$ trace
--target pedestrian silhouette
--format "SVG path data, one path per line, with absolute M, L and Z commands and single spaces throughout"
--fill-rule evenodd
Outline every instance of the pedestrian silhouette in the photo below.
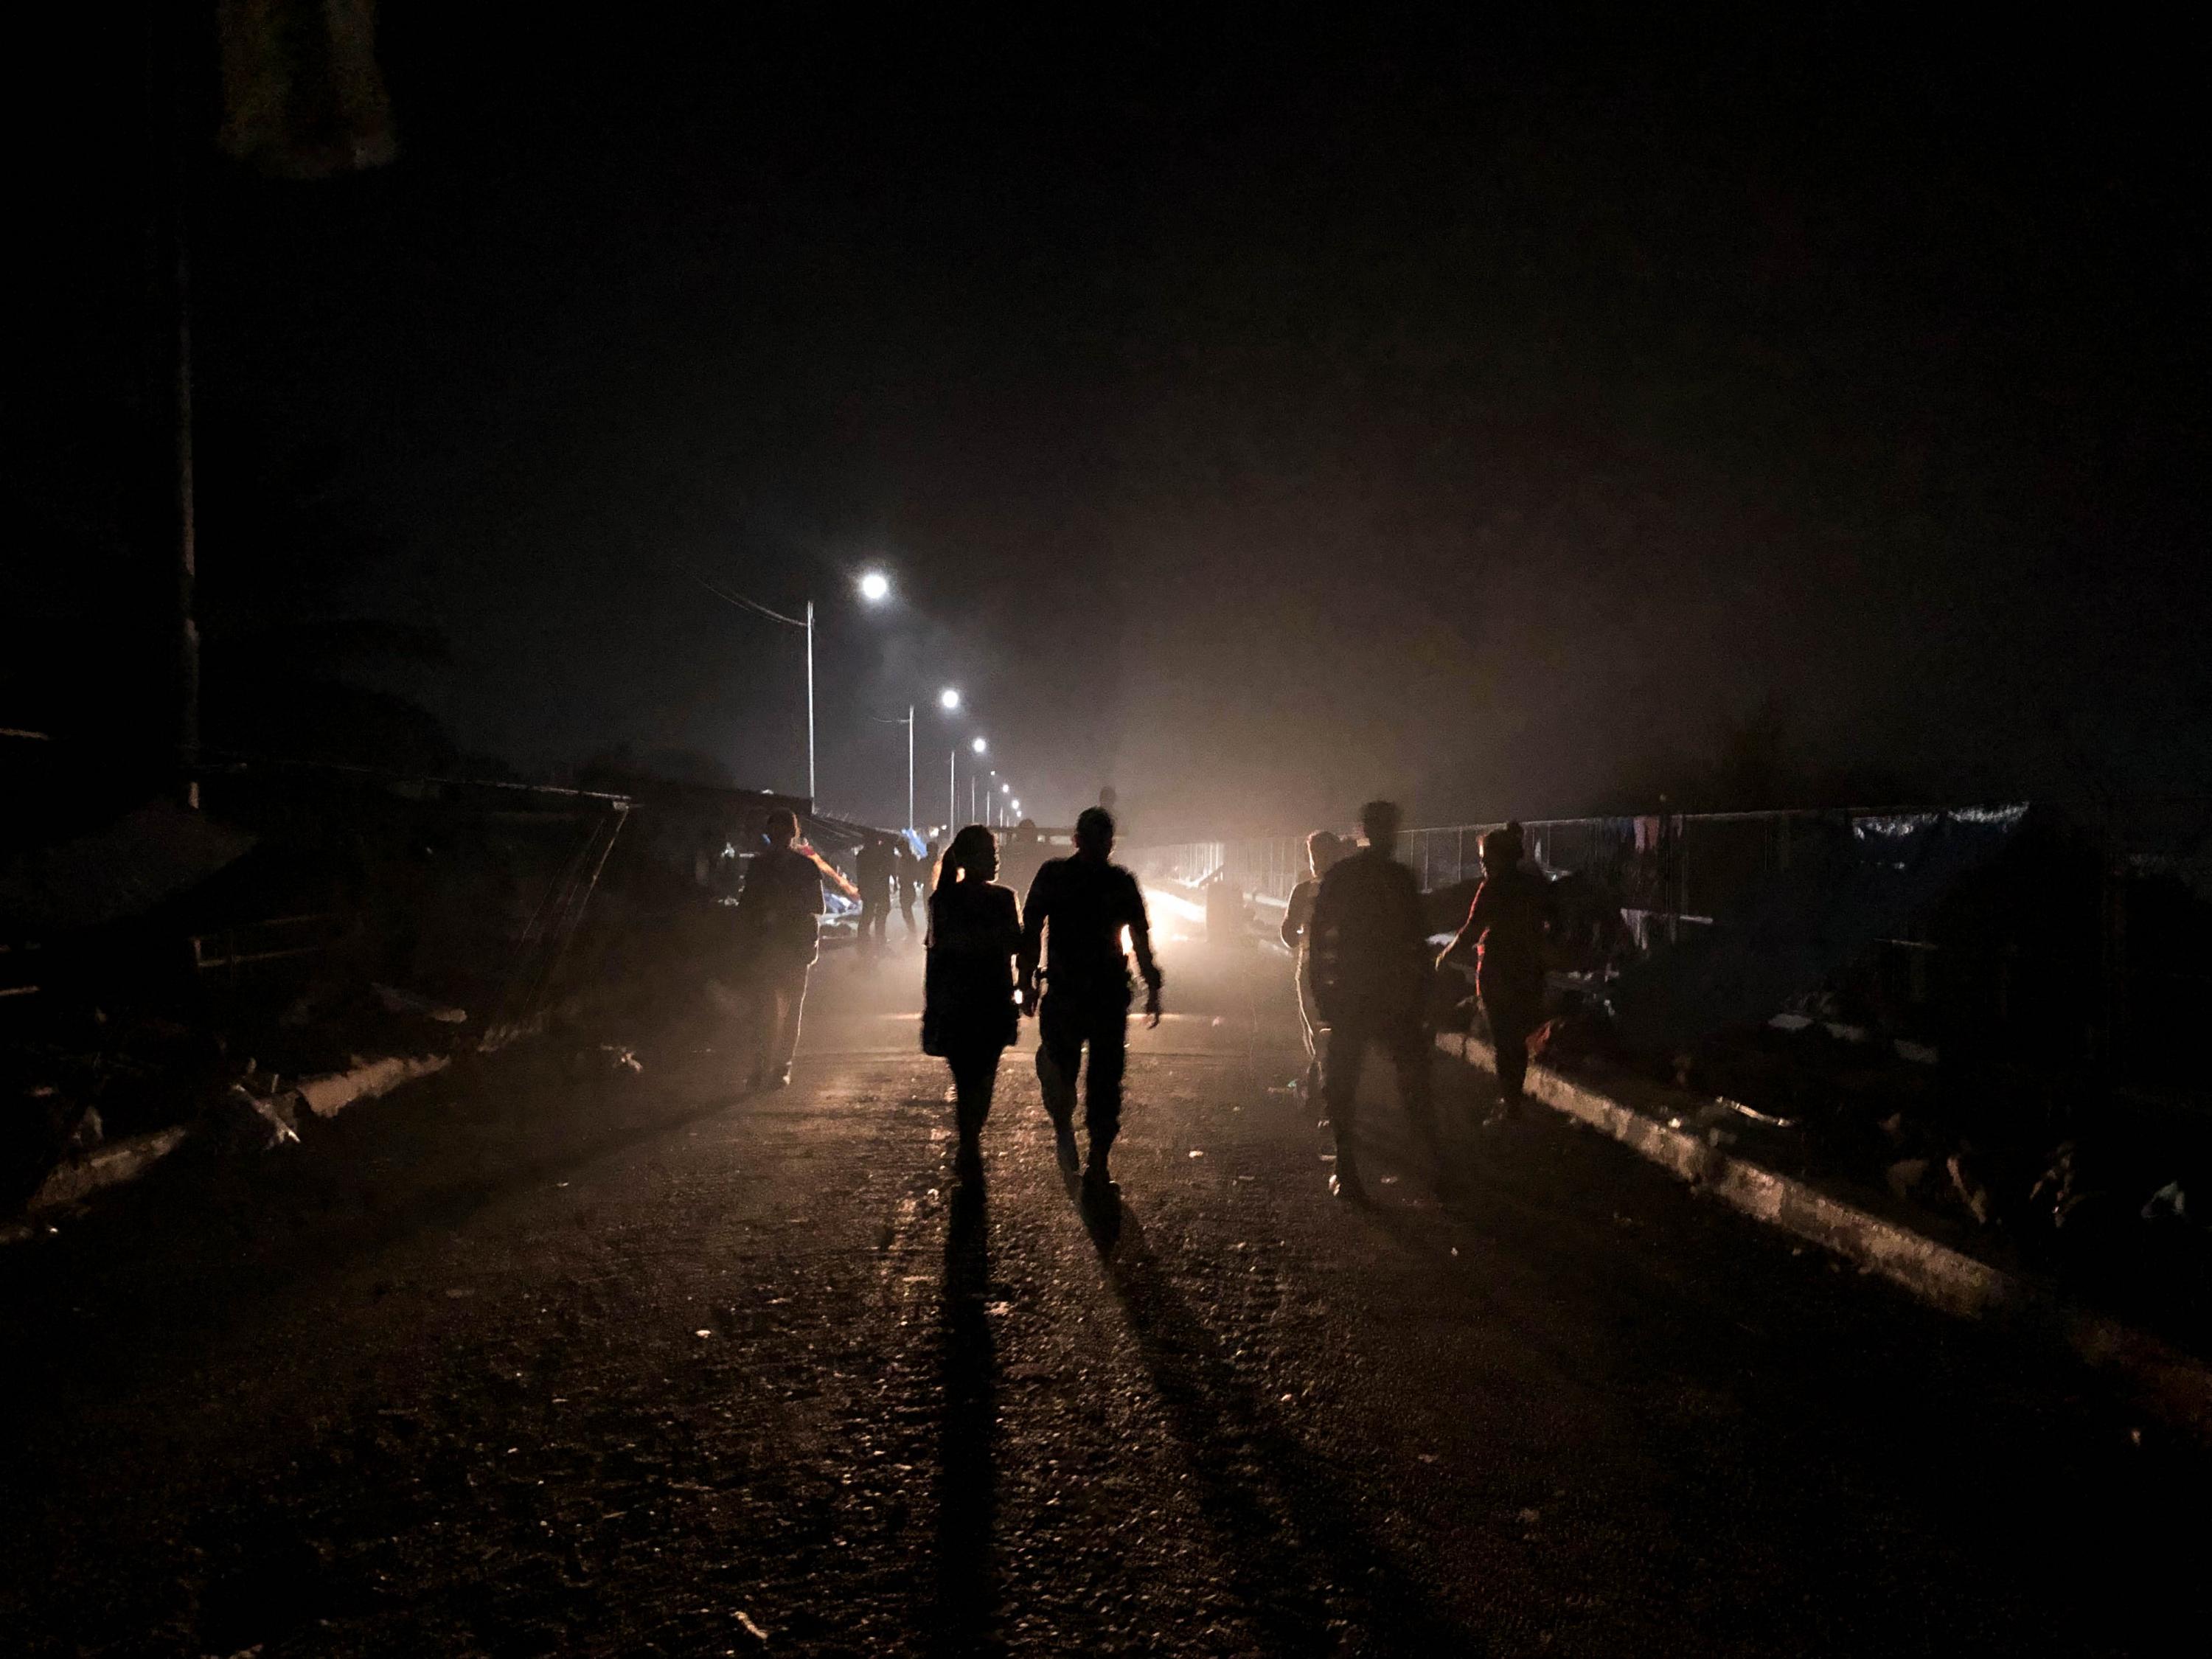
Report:
M 1115 835 L 1113 817 L 1102 808 L 1091 808 L 1078 816 L 1073 855 L 1043 862 L 1031 884 L 1024 909 L 1019 969 L 1024 1008 L 1036 1012 L 1041 1024 L 1037 1071 L 1062 1170 L 1072 1176 L 1077 1165 L 1073 1122 L 1079 1068 L 1087 1045 L 1090 1067 L 1084 1081 L 1088 1154 L 1083 1170 L 1084 1194 L 1095 1202 L 1110 1201 L 1115 1194 L 1108 1161 L 1121 1121 L 1128 1012 L 1132 998 L 1129 951 L 1147 991 L 1146 1011 L 1152 1025 L 1159 1024 L 1162 976 L 1152 956 L 1146 909 L 1134 876 L 1110 860 Z M 1043 953 L 1042 1005 L 1036 997 L 1041 945 Z
M 817 854 L 801 846 L 798 817 L 787 809 L 771 813 L 766 825 L 769 846 L 752 859 L 740 896 L 738 922 L 753 988 L 753 1060 L 749 1086 L 788 1085 L 811 967 L 818 956 L 823 881 L 827 878 L 849 888 Z
M 999 864 L 996 836 L 982 825 L 969 825 L 958 833 L 943 860 L 928 908 L 922 1041 L 924 1051 L 947 1060 L 954 1082 L 963 1176 L 980 1174 L 980 1133 L 989 1112 L 1001 1055 L 1016 1037 L 1018 1024 L 1014 959 L 1023 940 L 1014 893 L 994 880 Z
M 906 936 L 910 943 L 915 934 L 915 906 L 922 896 L 927 869 L 914 852 L 910 842 L 903 834 L 895 841 L 893 878 L 895 892 Z
M 1329 1028 L 1323 1060 L 1323 1085 L 1335 1140 L 1336 1164 L 1328 1184 L 1332 1194 L 1352 1200 L 1364 1197 L 1354 1124 L 1357 1090 L 1366 1048 L 1372 1043 L 1384 1048 L 1395 1068 L 1401 1099 L 1416 1134 L 1440 1165 L 1431 1086 L 1431 1042 L 1425 1021 L 1426 989 L 1431 970 L 1419 885 L 1413 872 L 1393 858 L 1401 817 L 1394 803 L 1368 802 L 1360 816 L 1367 845 L 1337 861 L 1320 879 L 1309 930 L 1316 1006 Z
M 1302 1085 L 1309 1102 L 1320 1098 L 1322 1046 L 1326 1026 L 1313 994 L 1310 941 L 1311 921 L 1321 878 L 1345 854 L 1344 841 L 1332 831 L 1322 830 L 1311 832 L 1305 842 L 1309 875 L 1294 886 L 1286 905 L 1279 937 L 1294 956 L 1294 975 L 1307 1066 Z
M 1516 1116 L 1522 1102 L 1529 1038 L 1541 1022 L 1544 989 L 1543 944 L 1553 916 L 1549 885 L 1542 874 L 1524 866 L 1522 828 L 1512 822 L 1484 836 L 1479 847 L 1485 873 L 1463 926 L 1438 959 L 1439 967 L 1473 952 L 1478 959 L 1477 990 L 1493 1042 L 1501 1100 L 1494 1121 Z
M 855 872 L 861 904 L 859 941 L 862 956 L 869 960 L 880 957 L 885 947 L 885 932 L 896 873 L 896 860 L 888 838 L 872 836 L 863 841 L 857 854 Z

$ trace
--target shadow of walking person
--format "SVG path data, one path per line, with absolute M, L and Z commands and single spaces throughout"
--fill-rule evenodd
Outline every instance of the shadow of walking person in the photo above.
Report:
M 1234 1595 L 1269 1652 L 1282 1655 L 1400 1654 L 1474 1655 L 1487 1645 L 1437 1604 L 1389 1547 L 1372 1536 L 1356 1509 L 1356 1478 L 1310 1449 L 1238 1370 L 1153 1256 L 1137 1215 L 1118 1207 L 1113 1238 L 1099 1240 L 1103 1265 L 1202 1496 L 1206 1514 L 1218 1529 Z
M 935 1607 L 929 1649 L 941 1656 L 991 1654 L 1004 1650 L 998 1626 L 999 1588 L 993 1555 L 996 1501 L 996 1356 L 986 1308 L 989 1283 L 987 1209 L 981 1182 L 964 1182 L 957 1188 L 948 1218 L 940 1316 L 939 1366 L 942 1395 L 938 1466 Z

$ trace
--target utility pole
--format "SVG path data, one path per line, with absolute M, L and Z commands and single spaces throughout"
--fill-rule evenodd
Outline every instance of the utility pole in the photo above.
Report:
M 155 9 L 148 14 L 146 85 L 155 147 L 152 226 L 152 271 L 158 350 L 153 368 L 160 388 L 151 403 L 168 417 L 157 449 L 162 483 L 149 530 L 158 525 L 165 576 L 157 580 L 167 595 L 157 603 L 171 666 L 163 688 L 167 708 L 159 723 L 164 781 L 187 810 L 198 806 L 199 714 L 199 645 L 196 620 L 196 520 L 193 390 L 189 242 L 190 108 L 185 78 L 187 38 L 185 19 Z
M 814 669 L 814 629 L 815 610 L 813 601 L 809 598 L 805 606 L 805 674 L 807 704 L 807 748 L 810 811 L 813 807 L 817 793 Z

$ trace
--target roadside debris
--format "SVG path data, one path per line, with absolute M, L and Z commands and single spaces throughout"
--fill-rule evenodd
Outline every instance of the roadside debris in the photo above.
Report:
M 205 1127 L 211 1139 L 223 1151 L 235 1152 L 260 1152 L 300 1142 L 294 1114 L 296 1097 L 258 1094 L 239 1082 L 233 1085 L 208 1110 Z
M 465 1009 L 437 1003 L 417 994 L 377 982 L 372 982 L 370 989 L 386 1012 L 401 1015 L 418 1016 L 440 1024 L 465 1024 L 469 1017 Z

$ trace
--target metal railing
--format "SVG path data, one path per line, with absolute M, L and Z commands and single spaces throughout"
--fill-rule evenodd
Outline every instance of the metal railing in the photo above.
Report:
M 2038 809 L 2035 844 L 2021 874 L 1999 880 L 1969 926 L 1943 902 L 1932 902 L 1891 927 L 1841 989 L 1895 1037 L 1999 1043 L 2100 1069 L 2111 1081 L 2203 1097 L 2193 1046 L 2182 1036 L 2196 1027 L 2212 980 L 2189 940 L 2212 923 L 2212 798 L 2104 803 L 2089 809 Z M 1839 843 L 1872 846 L 1946 817 L 1974 825 L 2029 811 L 2015 807 L 1920 810 L 1819 809 L 1723 813 L 1661 813 L 1523 821 L 1528 859 L 1555 877 L 1573 875 L 1605 916 L 1608 971 L 1697 934 L 1723 942 L 1774 888 L 1774 877 L 1797 869 L 1817 884 Z M 1223 875 L 1249 900 L 1281 902 L 1305 872 L 1304 836 L 1281 836 L 1131 848 L 1125 860 L 1147 878 L 1200 884 Z M 1480 841 L 1494 823 L 1419 827 L 1401 833 L 1398 853 L 1432 896 L 1480 879 Z M 1785 997 L 1836 988 L 1778 987 Z

